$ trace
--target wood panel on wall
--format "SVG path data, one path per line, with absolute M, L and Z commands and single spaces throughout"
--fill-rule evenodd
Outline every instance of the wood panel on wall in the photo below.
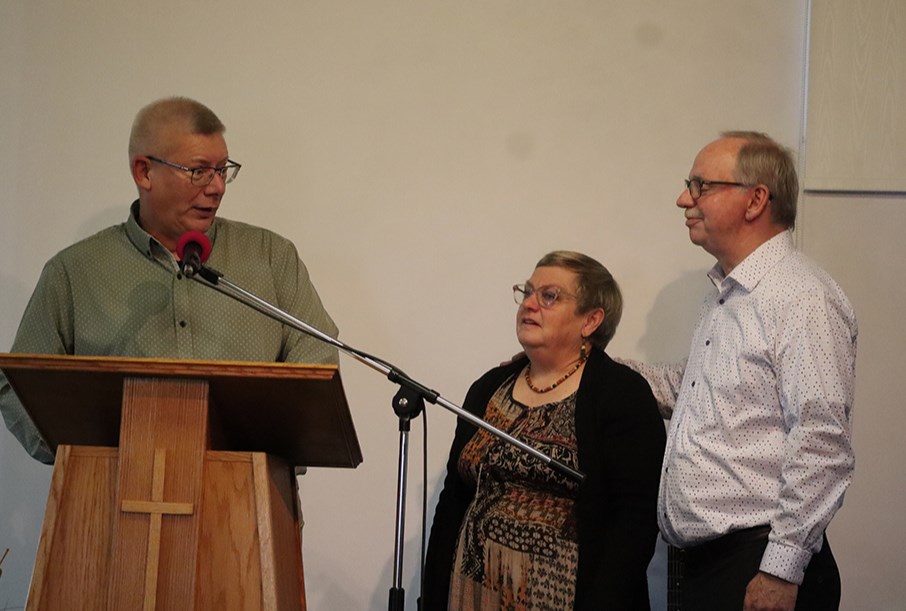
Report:
M 806 122 L 804 189 L 811 191 L 883 192 L 906 192 L 906 123 L 903 119 L 906 106 L 906 3 L 902 0 L 812 0 L 811 7 Z

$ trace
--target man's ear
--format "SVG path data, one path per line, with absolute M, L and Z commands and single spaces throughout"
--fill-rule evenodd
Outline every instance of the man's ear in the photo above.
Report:
M 151 161 L 147 157 L 139 156 L 131 159 L 131 169 L 133 180 L 140 190 L 151 190 L 151 181 L 150 177 Z
M 753 188 L 752 196 L 749 201 L 746 210 L 746 220 L 750 222 L 754 221 L 766 213 L 769 214 L 770 192 L 766 185 L 760 184 Z

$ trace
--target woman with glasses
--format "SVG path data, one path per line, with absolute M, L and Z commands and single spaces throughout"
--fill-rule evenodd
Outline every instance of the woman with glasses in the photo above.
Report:
M 586 476 L 581 484 L 529 455 L 464 421 L 458 423 L 432 528 L 426 559 L 423 608 L 428 610 L 555 609 L 649 609 L 646 569 L 654 551 L 657 533 L 656 506 L 665 432 L 651 389 L 641 376 L 610 359 L 604 351 L 620 320 L 623 297 L 608 270 L 587 255 L 558 250 L 541 258 L 526 284 L 512 287 L 517 302 L 516 335 L 525 352 L 512 362 L 489 371 L 472 385 L 465 399 L 464 408 Z

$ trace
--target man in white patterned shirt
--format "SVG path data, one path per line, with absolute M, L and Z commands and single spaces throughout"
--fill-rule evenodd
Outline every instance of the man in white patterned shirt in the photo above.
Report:
M 677 203 L 684 213 L 691 241 L 718 259 L 708 275 L 717 289 L 703 304 L 688 358 L 681 365 L 665 366 L 629 362 L 648 379 L 666 416 L 671 418 L 660 489 L 658 515 L 662 534 L 684 563 L 679 606 L 684 611 L 699 609 L 837 609 L 840 596 L 840 576 L 824 533 L 853 477 L 854 457 L 851 442 L 857 327 L 854 312 L 846 296 L 829 275 L 794 249 L 790 232 L 795 222 L 798 181 L 791 153 L 763 133 L 727 132 L 699 152 Z

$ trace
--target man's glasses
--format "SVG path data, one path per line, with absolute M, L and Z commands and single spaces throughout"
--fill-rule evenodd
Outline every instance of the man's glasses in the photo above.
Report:
M 697 200 L 702 196 L 703 192 L 707 192 L 712 185 L 725 186 L 749 187 L 754 186 L 738 182 L 714 181 L 710 181 L 697 178 L 690 179 L 685 179 L 685 184 L 692 199 Z
M 152 156 L 147 156 L 151 161 L 190 173 L 190 179 L 192 184 L 198 186 L 205 186 L 211 183 L 215 175 L 219 175 L 225 184 L 232 182 L 236 177 L 242 165 L 229 159 L 226 165 L 219 167 L 187 167 Z
M 567 293 L 557 286 L 549 285 L 536 288 L 529 285 L 521 284 L 512 286 L 514 299 L 517 304 L 521 304 L 533 295 L 537 297 L 538 302 L 540 306 L 546 309 L 550 308 L 560 299 L 575 299 L 577 296 Z

